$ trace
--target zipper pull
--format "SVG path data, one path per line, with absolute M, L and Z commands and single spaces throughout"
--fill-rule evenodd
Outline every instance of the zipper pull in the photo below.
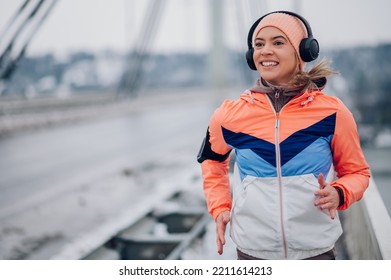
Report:
M 302 107 L 303 106 L 312 101 L 313 101 L 313 96 L 309 96 L 305 101 L 301 102 Z
M 275 128 L 279 128 L 279 113 L 276 113 L 276 117 Z

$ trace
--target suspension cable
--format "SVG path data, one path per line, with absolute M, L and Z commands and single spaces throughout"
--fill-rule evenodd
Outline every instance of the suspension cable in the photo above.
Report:
M 140 40 L 136 42 L 133 53 L 131 57 L 131 63 L 128 67 L 124 74 L 124 78 L 120 85 L 120 91 L 125 90 L 131 94 L 131 95 L 135 95 L 140 85 L 143 71 L 142 67 L 144 62 L 147 58 L 151 48 L 152 43 L 158 28 L 158 24 L 160 20 L 163 10 L 165 1 L 160 0 L 151 0 L 147 8 L 147 13 L 144 18 L 143 28 L 141 29 Z

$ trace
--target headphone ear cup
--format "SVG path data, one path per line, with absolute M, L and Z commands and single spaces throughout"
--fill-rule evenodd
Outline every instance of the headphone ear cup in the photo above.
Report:
M 247 63 L 250 68 L 251 69 L 256 71 L 257 70 L 253 59 L 254 50 L 255 49 L 251 48 L 246 52 L 246 59 Z
M 301 41 L 299 48 L 301 59 L 306 62 L 310 62 L 314 60 L 318 57 L 319 53 L 319 45 L 317 40 L 311 37 L 310 38 L 306 38 Z

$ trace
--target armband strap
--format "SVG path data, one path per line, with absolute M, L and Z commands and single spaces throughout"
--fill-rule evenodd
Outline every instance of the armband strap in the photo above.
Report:
M 201 163 L 206 160 L 212 160 L 220 162 L 224 162 L 228 157 L 231 151 L 232 150 L 230 150 L 225 154 L 224 155 L 216 153 L 211 149 L 210 138 L 209 131 L 209 127 L 208 127 L 206 135 L 203 141 L 199 152 L 197 158 L 197 162 Z

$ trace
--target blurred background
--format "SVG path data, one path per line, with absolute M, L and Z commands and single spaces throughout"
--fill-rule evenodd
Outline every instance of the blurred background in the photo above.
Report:
M 161 191 L 182 188 L 191 192 L 191 199 L 203 202 L 200 169 L 196 161 L 196 156 L 207 128 L 210 116 L 224 99 L 237 97 L 257 80 L 257 73 L 249 69 L 244 58 L 247 33 L 253 22 L 265 13 L 276 10 L 288 10 L 300 13 L 310 22 L 314 36 L 320 43 L 320 59 L 327 58 L 340 74 L 330 78 L 325 91 L 342 99 L 355 116 L 365 153 L 387 209 L 391 214 L 391 190 L 389 184 L 391 177 L 391 33 L 390 2 L 386 0 L 359 1 L 349 0 L 293 0 L 289 1 L 263 0 L 82 0 L 0 0 L 0 259 L 49 259 L 70 247 L 76 257 L 81 247 L 77 240 L 83 238 L 100 240 L 120 230 L 141 205 L 155 206 L 164 196 Z M 198 255 L 199 258 L 216 258 L 215 255 Z

